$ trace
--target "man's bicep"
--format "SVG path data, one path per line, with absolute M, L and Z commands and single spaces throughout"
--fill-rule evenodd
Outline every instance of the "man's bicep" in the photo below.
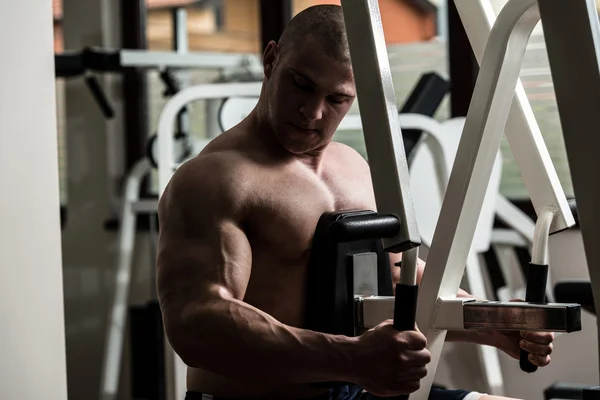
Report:
M 229 296 L 240 299 L 244 296 L 250 274 L 251 264 L 251 252 L 249 243 L 244 233 L 233 221 L 219 221 L 204 224 L 196 230 L 186 230 L 167 229 L 160 234 L 157 266 L 158 264 L 158 286 L 159 296 L 166 301 L 204 302 L 212 300 L 216 297 L 224 297 Z
M 191 303 L 198 305 L 225 297 L 243 298 L 250 274 L 251 262 L 251 250 L 247 237 L 241 228 L 230 200 L 210 180 L 188 179 L 179 178 L 164 194 L 159 207 L 159 237 L 157 267 L 158 271 L 157 282 L 159 298 L 163 307 L 178 309 Z M 202 182 L 202 191 L 197 190 L 198 181 Z M 188 186 L 187 182 L 195 182 Z

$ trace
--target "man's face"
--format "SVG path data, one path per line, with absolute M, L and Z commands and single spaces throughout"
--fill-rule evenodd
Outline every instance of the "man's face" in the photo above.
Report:
M 271 43 L 266 51 L 264 60 L 267 83 L 266 99 L 268 104 L 268 117 L 277 139 L 282 147 L 292 154 L 304 154 L 322 147 L 330 142 L 341 120 L 345 117 L 355 98 L 355 86 L 350 62 L 341 62 L 329 57 L 316 40 L 310 37 L 299 46 L 280 55 L 275 43 Z

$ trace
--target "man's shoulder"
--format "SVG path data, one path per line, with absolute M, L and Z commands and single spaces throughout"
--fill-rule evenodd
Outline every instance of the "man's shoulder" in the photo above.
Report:
M 230 150 L 222 151 L 201 154 L 185 162 L 176 170 L 165 191 L 163 198 L 175 198 L 180 199 L 186 204 L 202 204 L 213 203 L 220 206 L 238 202 L 243 195 L 244 183 L 251 174 L 248 170 L 250 166 L 247 158 L 238 152 Z
M 329 146 L 330 151 L 330 155 L 337 163 L 341 163 L 345 165 L 350 168 L 354 167 L 359 170 L 368 170 L 369 167 L 366 159 L 355 149 L 350 146 L 340 142 L 331 142 Z
M 195 157 L 183 163 L 175 172 L 172 179 L 173 181 L 183 185 L 191 185 L 195 186 L 222 182 L 226 183 L 229 176 L 233 175 L 241 169 L 243 169 L 243 158 L 239 153 L 232 150 L 221 151 L 206 153 L 202 153 Z

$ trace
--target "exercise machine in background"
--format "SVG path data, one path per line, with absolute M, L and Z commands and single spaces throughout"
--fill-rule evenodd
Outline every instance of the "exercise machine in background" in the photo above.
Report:
M 96 48 L 88 48 L 80 51 L 73 51 L 55 55 L 56 76 L 60 78 L 74 79 L 83 77 L 102 113 L 108 119 L 114 118 L 115 112 L 95 74 L 122 73 L 131 68 L 136 68 L 159 71 L 159 75 L 165 86 L 164 96 L 171 97 L 181 90 L 182 83 L 177 74 L 187 70 L 198 69 L 220 70 L 222 78 L 242 75 L 259 77 L 262 72 L 262 66 L 258 57 L 247 54 L 160 52 L 133 50 L 116 50 Z M 151 222 L 155 220 L 156 198 L 144 199 L 139 198 L 142 185 L 152 169 L 153 157 L 147 157 L 138 161 L 127 174 L 123 191 L 121 208 L 119 262 L 117 269 L 115 292 L 115 303 L 127 305 L 127 292 L 121 290 L 121 282 L 125 281 L 129 284 L 129 270 L 126 274 L 120 266 L 124 263 L 130 266 L 135 235 L 137 216 L 146 214 L 150 220 L 151 233 L 156 231 L 156 226 Z M 101 384 L 101 399 L 114 399 L 117 392 L 121 358 L 111 356 L 122 352 L 123 339 L 127 310 L 126 308 L 114 307 L 110 310 L 109 323 Z M 194 152 L 197 143 L 192 137 L 184 110 L 177 116 L 178 138 L 178 159 L 182 160 Z M 131 315 L 140 322 L 146 320 L 139 313 Z M 148 141 L 149 155 L 152 154 L 152 140 Z M 249 83 L 256 88 L 259 84 Z M 153 392 L 162 390 L 158 387 Z M 132 198 L 137 199 L 133 205 Z M 130 212 L 134 211 L 132 220 Z M 152 309 L 147 315 L 153 314 Z M 136 322 L 136 327 L 142 326 Z M 117 325 L 113 321 L 119 321 Z
M 261 81 L 263 74 L 262 63 L 259 55 L 242 53 L 194 52 L 189 52 L 187 47 L 186 16 L 184 9 L 175 9 L 174 14 L 174 51 L 157 51 L 114 49 L 95 47 L 55 54 L 55 77 L 69 80 L 81 79 L 90 90 L 90 94 L 104 117 L 109 120 L 115 118 L 116 111 L 98 76 L 108 74 L 118 74 L 123 75 L 132 70 L 156 71 L 164 86 L 163 97 L 170 97 L 183 87 L 189 86 L 191 82 L 190 71 L 196 70 L 217 71 L 219 82 L 241 81 Z M 182 146 L 187 146 L 192 134 L 192 129 L 187 113 L 188 109 L 183 109 L 177 119 L 179 142 Z M 208 124 L 201 129 L 214 135 L 218 128 L 213 117 L 207 119 Z M 206 110 L 209 115 L 216 115 L 219 105 L 207 101 Z M 62 204 L 63 226 L 66 222 L 68 204 Z M 108 228 L 119 221 L 107 221 Z M 151 132 L 147 132 L 147 136 L 151 137 Z

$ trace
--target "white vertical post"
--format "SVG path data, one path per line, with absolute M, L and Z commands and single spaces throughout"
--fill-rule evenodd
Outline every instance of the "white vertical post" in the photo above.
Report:
M 46 0 L 15 1 L 0 1 L 0 47 L 2 51 L 2 62 L 0 66 L 0 183 L 2 190 L 0 198 L 0 314 L 2 321 L 0 332 L 0 399 L 36 399 L 67 400 L 65 341 L 61 252 L 57 136 L 52 15 L 51 2 Z
M 420 245 L 421 240 L 418 230 L 410 186 L 410 180 L 397 109 L 397 105 L 379 7 L 377 0 L 341 0 L 353 67 L 364 137 L 377 205 L 378 212 L 397 215 L 401 222 L 401 229 L 396 237 L 383 239 L 384 248 L 391 252 L 404 251 L 411 247 Z

